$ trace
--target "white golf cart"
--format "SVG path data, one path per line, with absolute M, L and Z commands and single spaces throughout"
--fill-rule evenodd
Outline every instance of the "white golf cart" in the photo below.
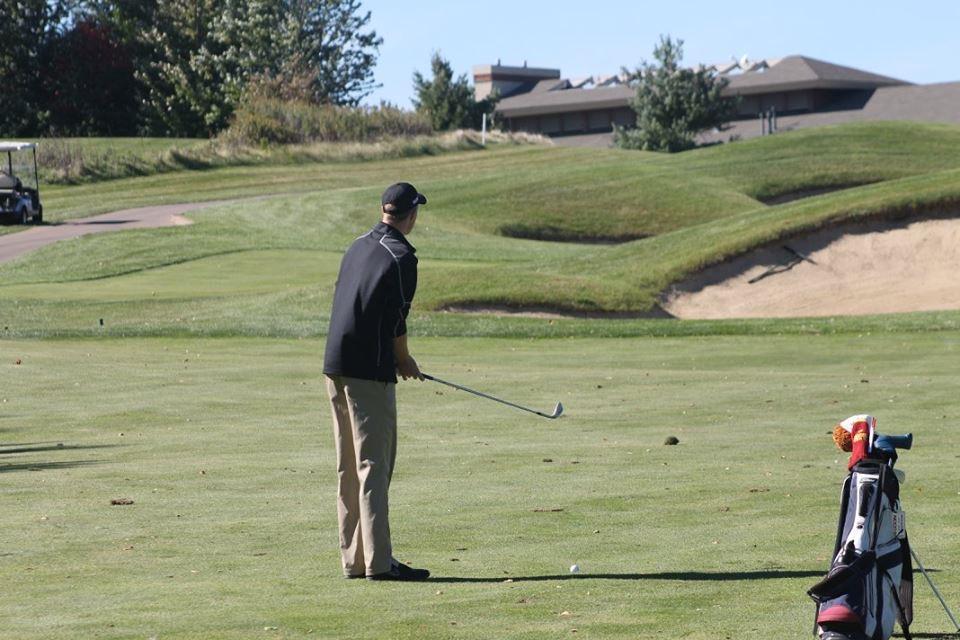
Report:
M 38 171 L 36 156 L 36 144 L 27 142 L 0 141 L 0 220 L 17 224 L 38 223 L 42 222 L 42 206 L 40 201 Z

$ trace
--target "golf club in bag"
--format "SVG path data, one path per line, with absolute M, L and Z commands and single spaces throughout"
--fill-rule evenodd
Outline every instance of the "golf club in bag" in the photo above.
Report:
M 885 436 L 876 432 L 876 420 L 872 416 L 861 415 L 849 418 L 835 427 L 834 439 L 840 448 L 851 453 L 848 465 L 849 474 L 842 484 L 839 520 L 832 564 L 827 576 L 807 591 L 817 604 L 814 634 L 823 640 L 886 640 L 892 636 L 895 620 L 899 624 L 907 640 L 911 638 L 909 628 L 913 618 L 913 591 L 911 555 L 900 498 L 900 484 L 905 476 L 894 468 L 898 449 L 911 449 L 913 435 Z

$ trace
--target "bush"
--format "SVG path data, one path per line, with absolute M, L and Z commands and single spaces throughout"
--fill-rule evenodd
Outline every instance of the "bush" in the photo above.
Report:
M 239 107 L 229 128 L 220 136 L 225 142 L 244 145 L 301 144 L 320 142 L 371 142 L 394 137 L 404 137 L 429 134 L 433 129 L 426 117 L 385 104 L 375 107 L 341 107 L 329 105 L 317 105 L 298 100 L 288 101 L 270 97 L 254 96 L 247 98 Z
M 637 92 L 630 103 L 637 116 L 636 127 L 629 129 L 615 127 L 614 143 L 622 148 L 675 152 L 693 148 L 696 144 L 696 137 L 700 132 L 713 128 L 723 129 L 736 113 L 736 101 L 721 95 L 729 80 L 704 67 L 695 70 L 681 67 L 684 41 L 662 36 L 660 42 L 653 51 L 657 64 L 644 64 L 631 75 Z
M 455 78 L 450 63 L 441 57 L 439 53 L 434 53 L 431 62 L 433 78 L 428 80 L 418 72 L 414 72 L 414 88 L 416 96 L 413 101 L 416 111 L 428 117 L 435 131 L 445 131 L 466 128 L 481 129 L 483 114 L 493 114 L 496 96 L 479 101 L 475 100 L 473 87 L 469 85 L 466 74 Z

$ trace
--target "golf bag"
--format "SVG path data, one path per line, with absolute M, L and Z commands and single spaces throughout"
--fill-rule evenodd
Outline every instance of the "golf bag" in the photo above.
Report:
M 913 617 L 912 562 L 900 498 L 900 480 L 892 467 L 897 458 L 896 447 L 910 448 L 911 436 L 881 436 L 874 431 L 875 421 L 868 416 L 861 416 L 869 419 L 869 428 L 863 429 L 865 445 L 853 448 L 848 475 L 842 485 L 839 520 L 831 568 L 826 577 L 807 592 L 817 604 L 814 634 L 823 640 L 886 640 L 892 636 L 895 621 L 899 622 L 905 638 L 910 639 L 909 627 Z

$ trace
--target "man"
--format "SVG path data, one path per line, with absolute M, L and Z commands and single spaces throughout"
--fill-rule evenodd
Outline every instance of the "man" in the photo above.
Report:
M 342 564 L 345 577 L 373 580 L 424 580 L 430 575 L 428 570 L 411 568 L 393 558 L 388 517 L 388 492 L 395 462 L 397 439 L 397 424 L 395 387 L 398 377 L 424 379 L 408 349 L 406 321 L 417 286 L 417 260 L 414 247 L 405 239 L 416 223 L 419 208 L 427 199 L 408 183 L 397 183 L 387 188 L 381 197 L 382 221 L 353 242 L 342 260 L 335 292 L 324 361 L 327 388 L 332 404 L 338 471 L 338 520 Z

